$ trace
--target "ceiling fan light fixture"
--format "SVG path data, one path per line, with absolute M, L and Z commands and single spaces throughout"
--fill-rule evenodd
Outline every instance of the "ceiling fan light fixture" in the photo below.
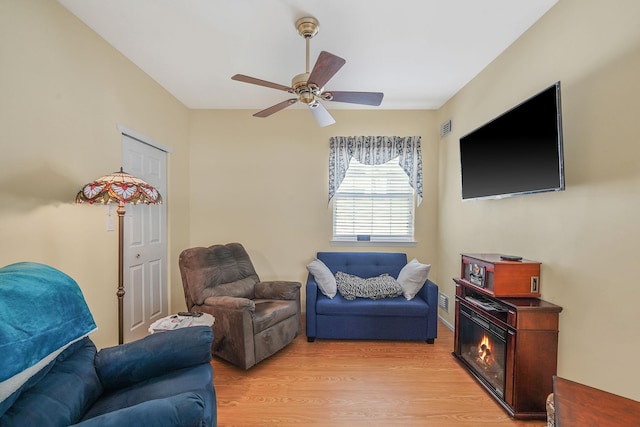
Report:
M 312 104 L 317 102 L 314 94 L 307 90 L 305 90 L 301 92 L 300 91 L 299 96 L 300 102 L 305 103 L 310 106 Z

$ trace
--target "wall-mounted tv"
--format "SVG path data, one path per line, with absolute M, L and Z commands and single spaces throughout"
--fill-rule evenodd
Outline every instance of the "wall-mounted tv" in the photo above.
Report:
M 560 81 L 528 99 L 482 126 L 460 138 L 460 153 L 463 200 L 501 198 L 517 195 L 564 190 L 564 168 L 560 89 Z

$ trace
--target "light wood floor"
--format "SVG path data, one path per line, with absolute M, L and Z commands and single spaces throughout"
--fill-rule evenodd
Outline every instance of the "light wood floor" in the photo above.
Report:
M 408 426 L 450 427 L 463 426 L 517 426 L 536 427 L 547 426 L 545 421 L 515 421 L 464 371 L 451 354 L 453 347 L 453 333 L 441 323 L 434 346 L 419 342 L 317 340 L 313 343 L 308 343 L 304 334 L 274 356 L 245 371 L 218 359 L 212 361 L 217 399 L 218 423 L 219 427 L 240 426 L 344 426 L 349 427 Z

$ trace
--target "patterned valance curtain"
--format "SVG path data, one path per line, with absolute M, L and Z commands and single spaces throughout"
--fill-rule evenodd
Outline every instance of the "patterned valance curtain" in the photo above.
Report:
M 421 136 L 404 137 L 394 136 L 337 136 L 330 139 L 329 174 L 329 203 L 345 177 L 351 158 L 356 158 L 361 164 L 372 165 L 383 164 L 397 157 L 398 162 L 409 178 L 411 187 L 417 192 L 417 205 L 421 204 L 423 191 L 422 176 Z

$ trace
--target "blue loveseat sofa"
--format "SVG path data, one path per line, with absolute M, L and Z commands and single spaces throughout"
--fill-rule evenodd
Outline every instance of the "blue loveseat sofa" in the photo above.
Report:
M 0 269 L 0 394 L 0 426 L 40 427 L 57 426 L 215 426 L 216 422 L 216 403 L 213 385 L 210 349 L 213 337 L 211 328 L 204 326 L 187 328 L 155 334 L 134 342 L 98 351 L 88 336 L 96 327 L 77 283 L 67 275 L 51 267 L 36 263 L 16 263 Z
M 402 296 L 378 299 L 358 298 L 349 301 L 338 293 L 331 299 L 319 290 L 315 277 L 309 272 L 306 284 L 306 332 L 308 341 L 313 342 L 316 338 L 333 339 L 411 340 L 420 340 L 432 344 L 437 336 L 437 308 L 438 286 L 428 279 L 414 298 L 409 301 Z M 335 276 L 338 271 L 363 278 L 369 278 L 385 274 L 398 278 L 399 273 L 407 263 L 406 253 L 361 252 L 317 252 L 317 259 L 323 262 Z

